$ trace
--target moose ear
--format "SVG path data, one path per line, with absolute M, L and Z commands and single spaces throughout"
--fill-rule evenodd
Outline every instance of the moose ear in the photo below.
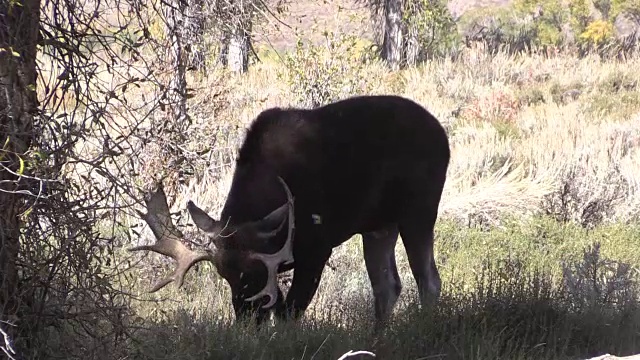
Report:
M 194 222 L 198 228 L 208 233 L 214 232 L 218 227 L 218 221 L 214 220 L 214 219 L 207 215 L 207 213 L 195 205 L 192 201 L 188 201 L 187 205 L 187 209 Z
M 258 237 L 265 239 L 271 238 L 277 234 L 281 230 L 287 219 L 288 215 L 288 203 L 286 203 L 281 206 L 273 211 L 262 219 L 252 224 L 256 229 Z

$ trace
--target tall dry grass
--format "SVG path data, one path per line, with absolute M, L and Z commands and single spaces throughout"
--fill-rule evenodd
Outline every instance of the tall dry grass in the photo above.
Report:
M 436 60 L 415 68 L 393 73 L 377 62 L 360 67 L 358 72 L 349 76 L 361 77 L 366 83 L 352 94 L 397 94 L 417 101 L 433 113 L 448 128 L 452 151 L 452 159 L 440 211 L 443 216 L 450 216 L 466 221 L 480 217 L 495 223 L 505 214 L 529 214 L 564 210 L 571 219 L 581 221 L 586 208 L 599 204 L 603 219 L 624 221 L 637 219 L 640 207 L 638 188 L 640 176 L 640 116 L 639 75 L 632 70 L 640 64 L 637 58 L 624 62 L 604 61 L 595 56 L 579 59 L 566 55 L 549 58 L 541 55 L 511 56 L 504 53 L 492 56 L 480 49 L 470 49 L 458 60 Z M 282 64 L 274 60 L 254 65 L 246 75 L 205 78 L 193 85 L 200 90 L 193 107 L 201 123 L 237 123 L 245 128 L 260 111 L 273 106 L 295 106 L 297 97 L 289 91 L 291 83 Z M 176 203 L 191 198 L 216 212 L 228 188 L 230 172 L 225 169 L 215 169 L 226 176 L 216 184 L 197 179 Z M 228 82 L 229 90 L 225 112 L 209 118 L 207 102 L 197 100 L 206 97 L 209 83 Z M 568 184 L 575 189 L 571 208 L 555 209 L 554 201 Z M 578 97 L 567 101 L 557 100 L 558 87 L 562 93 L 577 89 Z M 240 144 L 241 135 L 227 151 Z

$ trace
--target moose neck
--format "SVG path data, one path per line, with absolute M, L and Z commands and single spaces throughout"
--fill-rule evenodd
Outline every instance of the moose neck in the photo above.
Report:
M 233 224 L 241 224 L 246 222 L 259 220 L 287 202 L 286 194 L 278 180 L 277 175 L 270 166 L 265 164 L 245 163 L 238 163 L 233 178 L 231 187 L 229 193 L 221 214 L 221 220 Z

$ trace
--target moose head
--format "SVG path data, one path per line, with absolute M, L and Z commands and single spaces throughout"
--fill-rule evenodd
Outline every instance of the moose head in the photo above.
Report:
M 229 224 L 224 221 L 213 219 L 191 201 L 187 202 L 187 209 L 196 226 L 208 235 L 212 247 L 194 250 L 189 249 L 183 242 L 184 236 L 175 226 L 171 219 L 166 197 L 162 184 L 144 198 L 147 214 L 139 213 L 149 226 L 157 241 L 151 245 L 144 245 L 131 248 L 128 251 L 152 251 L 173 258 L 176 262 L 176 267 L 172 274 L 158 282 L 149 292 L 155 292 L 172 282 L 176 282 L 178 287 L 182 286 L 185 275 L 193 265 L 203 260 L 212 261 L 218 272 L 230 285 L 234 310 L 237 318 L 256 310 L 259 322 L 265 318 L 271 308 L 282 298 L 277 283 L 278 267 L 282 264 L 289 264 L 293 262 L 292 244 L 294 233 L 294 210 L 293 197 L 288 187 L 282 178 L 278 177 L 287 195 L 287 202 L 260 220 L 238 224 Z M 285 243 L 276 253 L 265 253 L 264 249 L 274 247 L 276 237 L 284 228 L 285 221 L 289 224 Z

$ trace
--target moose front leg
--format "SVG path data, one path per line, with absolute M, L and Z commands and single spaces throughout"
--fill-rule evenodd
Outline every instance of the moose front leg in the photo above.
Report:
M 286 320 L 291 319 L 296 320 L 302 315 L 309 305 L 313 298 L 319 285 L 324 267 L 332 252 L 331 249 L 324 251 L 317 251 L 313 253 L 295 254 L 295 259 L 294 272 L 291 286 L 287 295 L 284 306 L 276 306 L 275 313 L 279 319 Z

